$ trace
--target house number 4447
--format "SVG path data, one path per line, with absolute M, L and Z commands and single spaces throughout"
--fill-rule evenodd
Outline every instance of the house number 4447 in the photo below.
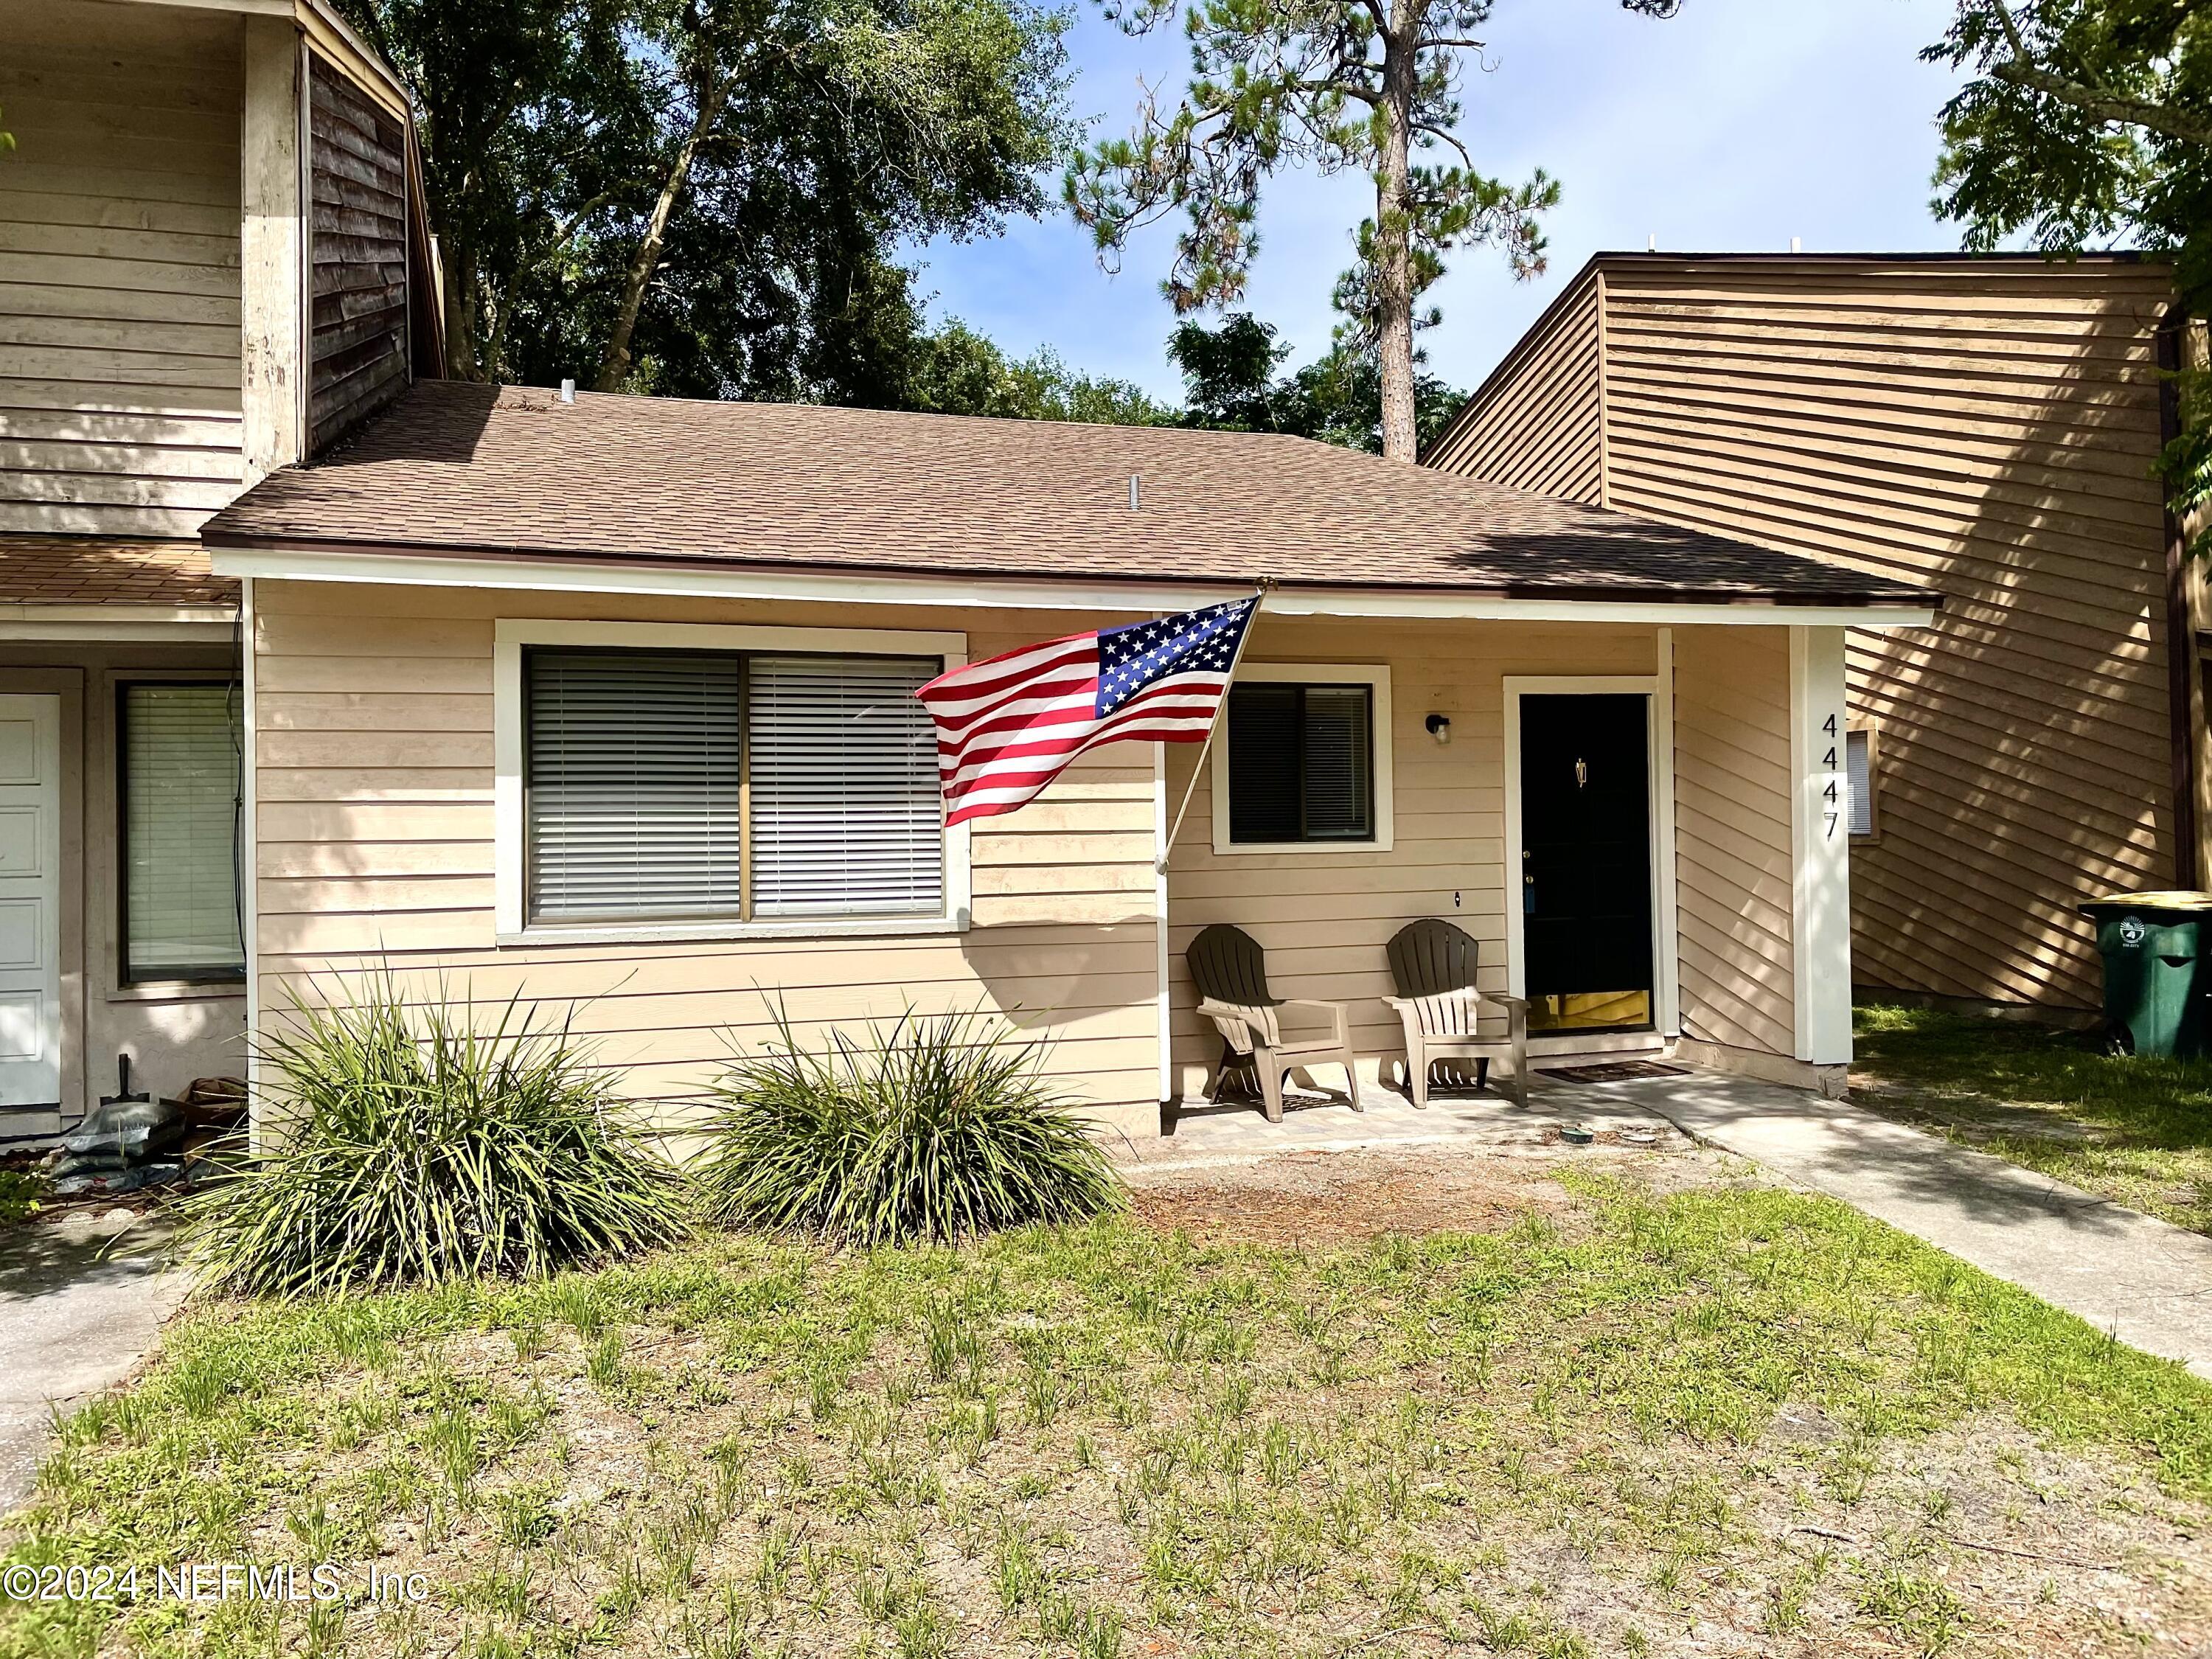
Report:
M 1822 792 L 1826 838 L 1834 839 L 1843 817 L 1842 782 L 1838 765 L 1839 720 L 1832 712 L 1824 722 L 1821 729 L 1828 743 L 1821 764 L 1826 777 Z

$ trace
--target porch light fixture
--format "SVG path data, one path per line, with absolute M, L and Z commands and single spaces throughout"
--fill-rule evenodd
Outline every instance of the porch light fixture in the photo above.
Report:
M 1450 721 L 1448 716 L 1432 712 L 1426 716 L 1425 724 L 1425 729 L 1439 745 L 1448 744 L 1450 739 Z

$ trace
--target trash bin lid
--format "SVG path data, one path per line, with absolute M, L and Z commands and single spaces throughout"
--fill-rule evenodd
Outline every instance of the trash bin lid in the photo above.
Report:
M 2160 911 L 2194 916 L 2212 914 L 2212 891 L 2193 890 L 2167 890 L 2137 893 L 2114 893 L 2080 905 L 2079 913 L 2093 917 L 2117 912 L 2141 914 Z

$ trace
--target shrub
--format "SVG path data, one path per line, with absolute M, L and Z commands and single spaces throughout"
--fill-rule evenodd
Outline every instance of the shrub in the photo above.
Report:
M 47 1194 L 48 1184 L 44 1176 L 32 1169 L 0 1168 L 0 1227 L 23 1220 L 38 1212 Z
M 1023 1224 L 1083 1218 L 1121 1206 L 1122 1189 L 1100 1148 L 1042 1074 L 1042 1044 L 1003 1041 L 994 1023 L 974 1012 L 931 1018 L 906 1015 L 887 1029 L 872 1023 L 860 1040 L 836 1031 L 826 1053 L 802 1051 L 781 1008 L 776 1011 L 777 1036 L 761 1054 L 739 1060 L 715 1088 L 721 1104 L 697 1169 L 707 1215 L 726 1224 L 803 1232 L 860 1246 L 927 1239 L 944 1242 Z
M 289 1022 L 259 1039 L 265 1077 L 258 1109 L 271 1146 L 237 1159 L 227 1177 L 190 1196 L 182 1206 L 185 1256 L 210 1285 L 252 1293 L 293 1296 L 495 1273 L 532 1275 L 670 1241 L 684 1230 L 682 1176 L 625 1113 L 566 1024 L 541 1026 L 534 1009 L 512 999 L 483 1030 L 471 1003 L 408 1008 L 390 976 L 382 975 L 351 1002 L 325 1008 L 295 999 Z

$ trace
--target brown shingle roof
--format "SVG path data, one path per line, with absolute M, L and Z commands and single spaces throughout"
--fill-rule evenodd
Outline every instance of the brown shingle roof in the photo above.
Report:
M 208 551 L 198 544 L 16 535 L 0 537 L 0 605 L 145 605 L 169 608 L 235 605 L 240 593 L 237 580 L 213 574 Z
M 414 551 L 780 565 L 806 569 L 1231 582 L 1270 576 L 1284 585 L 1459 590 L 1510 596 L 1845 603 L 1928 603 L 1927 594 L 1834 566 L 1705 534 L 1280 436 L 939 416 L 823 407 L 580 395 L 569 405 L 546 392 L 425 380 L 367 430 L 314 465 L 273 473 L 203 528 L 210 546 L 307 542 Z M 1142 475 L 1140 510 L 1128 508 L 1130 474 Z

